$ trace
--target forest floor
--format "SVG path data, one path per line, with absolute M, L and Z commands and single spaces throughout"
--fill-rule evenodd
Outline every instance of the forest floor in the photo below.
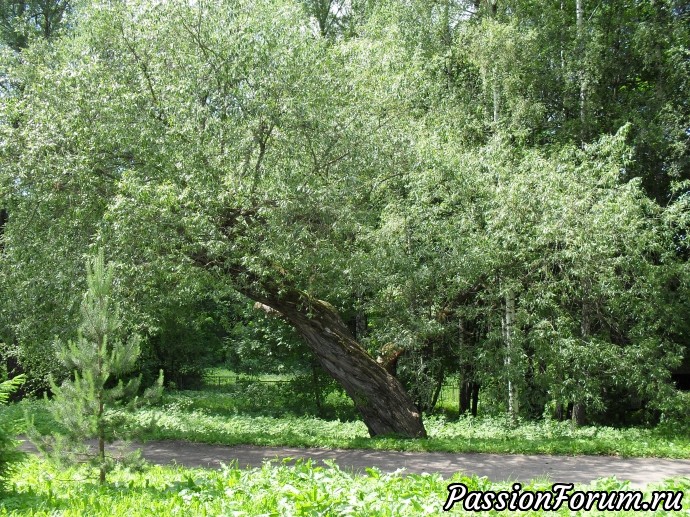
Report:
M 286 447 L 262 447 L 249 445 L 229 446 L 204 444 L 177 440 L 163 440 L 132 444 L 128 447 L 141 449 L 142 457 L 151 463 L 163 465 L 176 464 L 188 467 L 214 468 L 235 463 L 242 468 L 260 467 L 265 461 L 311 460 L 318 465 L 331 460 L 343 470 L 363 471 L 374 466 L 384 472 L 393 472 L 401 468 L 408 473 L 437 473 L 447 478 L 458 472 L 468 475 L 486 476 L 492 481 L 518 481 L 524 483 L 534 479 L 568 483 L 588 483 L 596 479 L 614 476 L 619 480 L 629 480 L 631 487 L 642 488 L 649 484 L 673 477 L 690 477 L 690 460 L 647 458 L 625 458 L 613 456 L 577 456 L 494 454 L 475 453 L 405 452 L 347 449 L 349 450 Z M 32 445 L 25 441 L 21 448 L 29 452 L 35 451 Z

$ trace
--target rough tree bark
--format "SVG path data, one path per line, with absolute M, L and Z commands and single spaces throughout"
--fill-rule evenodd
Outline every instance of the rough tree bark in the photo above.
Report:
M 391 375 L 397 378 L 397 365 L 399 360 L 406 351 L 393 343 L 386 343 L 381 349 L 375 361 L 386 370 Z
M 398 380 L 374 360 L 356 341 L 336 310 L 327 302 L 313 298 L 295 289 L 284 289 L 280 295 L 261 294 L 244 290 L 243 293 L 258 302 L 256 307 L 275 315 L 279 314 L 298 331 L 314 354 L 324 370 L 330 374 L 345 390 L 354 402 L 371 436 L 386 435 L 396 435 L 413 438 L 427 437 L 420 413 Z
M 222 272 L 232 278 L 236 290 L 249 298 L 278 312 L 303 338 L 324 370 L 338 382 L 352 399 L 371 436 L 394 435 L 411 438 L 427 437 L 421 414 L 397 379 L 376 362 L 359 344 L 334 307 L 299 290 L 289 283 L 258 276 L 241 265 L 224 257 L 212 257 L 203 249 L 189 255 L 197 266 Z M 256 219 L 256 214 L 250 210 L 235 209 L 228 211 L 220 228 L 231 242 L 247 228 Z
M 253 299 L 279 312 L 303 337 L 323 368 L 341 385 L 353 400 L 366 425 L 371 436 L 392 434 L 415 438 L 426 436 L 420 413 L 396 378 L 391 375 L 374 360 L 356 341 L 336 310 L 327 302 L 310 297 L 304 293 L 292 289 L 275 296 L 254 294 Z

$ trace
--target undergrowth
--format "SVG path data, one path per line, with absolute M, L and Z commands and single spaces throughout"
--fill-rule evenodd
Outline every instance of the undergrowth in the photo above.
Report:
M 133 438 L 142 440 L 179 439 L 208 443 L 345 448 L 382 449 L 416 451 L 478 452 L 540 454 L 595 454 L 646 457 L 690 458 L 690 437 L 686 430 L 669 427 L 645 428 L 617 428 L 597 426 L 574 428 L 567 422 L 546 421 L 521 423 L 514 427 L 506 419 L 485 417 L 449 420 L 442 416 L 426 417 L 425 424 L 430 438 L 423 440 L 413 440 L 390 437 L 370 438 L 363 422 L 354 420 L 325 419 L 280 409 L 267 401 L 264 406 L 251 411 L 243 398 L 239 399 L 227 394 L 215 392 L 184 391 L 166 394 L 159 404 L 122 416 Z M 49 433 L 57 426 L 48 413 L 44 401 L 25 401 L 0 410 L 10 412 L 12 417 L 20 417 L 25 410 L 32 415 L 39 431 Z
M 414 516 L 443 514 L 442 507 L 448 495 L 448 483 L 464 483 L 470 491 L 511 490 L 509 483 L 492 483 L 489 479 L 456 475 L 448 481 L 437 475 L 407 475 L 382 473 L 376 469 L 369 469 L 365 475 L 354 475 L 339 469 L 333 463 L 327 468 L 316 466 L 309 462 L 298 462 L 294 467 L 283 464 L 265 464 L 261 469 L 241 470 L 229 465 L 220 470 L 189 469 L 178 467 L 147 466 L 136 471 L 119 468 L 112 472 L 108 484 L 99 487 L 96 471 L 85 466 L 60 469 L 53 464 L 35 457 L 24 463 L 11 480 L 12 490 L 0 502 L 0 516 L 49 516 L 53 515 L 103 517 L 122 515 L 133 517 L 156 515 L 214 516 L 219 515 L 248 516 Z M 631 490 L 627 483 L 608 478 L 593 482 L 585 489 L 600 490 Z M 684 492 L 685 501 L 690 497 L 690 479 L 668 480 L 656 488 Z M 548 490 L 552 486 L 543 480 L 524 484 L 523 490 Z M 569 510 L 564 505 L 556 514 L 567 515 Z M 449 514 L 463 514 L 459 504 Z M 541 515 L 545 513 L 540 511 L 529 515 Z

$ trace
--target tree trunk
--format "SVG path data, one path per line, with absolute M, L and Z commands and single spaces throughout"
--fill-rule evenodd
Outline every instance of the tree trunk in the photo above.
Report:
M 436 385 L 432 397 L 429 409 L 431 412 L 435 407 L 438 401 L 443 386 L 443 382 L 445 377 L 445 369 L 441 366 L 438 376 L 436 380 Z
M 572 412 L 572 424 L 579 427 L 584 425 L 586 421 L 585 418 L 585 408 L 584 404 L 575 402 L 577 403 L 573 403 Z
M 328 303 L 311 297 L 295 289 L 284 289 L 281 295 L 260 295 L 244 292 L 251 298 L 276 310 L 299 332 L 322 366 L 345 390 L 354 402 L 371 436 L 388 435 L 397 435 L 410 438 L 427 437 L 420 413 L 396 378 L 391 375 L 372 358 L 356 341 L 336 310 Z
M 205 269 L 219 270 L 233 279 L 236 290 L 249 298 L 278 312 L 300 334 L 323 368 L 346 392 L 351 397 L 371 436 L 396 435 L 407 438 L 427 437 L 420 412 L 397 379 L 388 372 L 360 346 L 334 307 L 326 302 L 315 298 L 291 285 L 258 277 L 239 264 L 215 259 L 202 251 L 189 255 L 196 265 Z M 240 219 L 251 219 L 252 213 L 245 214 L 241 211 L 229 211 L 226 220 L 222 225 L 222 231 L 231 239 L 235 237 L 235 228 Z
M 472 365 L 464 359 L 468 356 L 468 341 L 466 338 L 466 332 L 464 320 L 460 316 L 458 324 L 458 338 L 459 350 L 458 354 L 460 358 L 459 379 L 459 415 L 465 414 L 471 411 L 471 405 L 475 384 L 472 379 L 474 374 Z
M 471 414 L 473 417 L 477 417 L 478 398 L 480 387 L 480 383 L 473 382 L 471 389 Z
M 359 342 L 366 337 L 368 330 L 368 320 L 367 315 L 363 307 L 364 303 L 364 289 L 360 289 L 360 292 L 356 296 L 356 311 L 355 313 L 354 338 Z
M 479 383 L 465 380 L 461 382 L 460 390 L 459 411 L 459 415 L 469 413 L 476 418 L 477 414 L 478 396 L 480 387 Z
M 101 429 L 99 432 L 98 444 L 99 450 L 99 482 L 102 486 L 106 481 L 106 474 L 105 451 L 105 440 Z
M 322 418 L 323 412 L 322 390 L 321 388 L 318 371 L 318 366 L 316 362 L 312 362 L 311 368 L 312 372 L 312 386 L 314 393 L 315 401 L 317 409 L 317 414 Z
M 508 380 L 507 384 L 508 392 L 508 410 L 509 416 L 512 422 L 516 422 L 519 414 L 519 404 L 517 386 L 513 379 L 512 364 L 512 357 L 514 353 L 514 344 L 513 340 L 515 312 L 515 293 L 511 290 L 505 294 L 505 311 L 503 321 L 503 335 L 505 347 L 505 357 L 504 362 L 507 372 Z
M 468 413 L 470 410 L 471 393 L 472 383 L 467 381 L 463 379 L 460 381 L 459 400 L 459 414 L 462 415 Z
M 587 82 L 586 73 L 583 65 L 581 65 L 579 72 L 579 114 L 581 139 L 583 146 L 586 138 L 587 114 Z M 576 0 L 576 27 L 577 33 L 579 54 L 584 56 L 584 0 Z
M 98 402 L 98 409 L 97 418 L 98 426 L 97 430 L 98 436 L 99 477 L 99 481 L 102 486 L 106 481 L 105 447 L 104 411 L 104 402 L 103 385 L 99 383 L 97 396 Z M 103 372 L 103 358 L 99 349 L 98 356 L 98 372 L 101 376 Z M 104 345 L 100 340 L 98 344 L 100 350 Z

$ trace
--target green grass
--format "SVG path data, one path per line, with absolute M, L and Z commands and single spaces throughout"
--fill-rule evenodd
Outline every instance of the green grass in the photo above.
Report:
M 118 468 L 109 474 L 109 482 L 104 486 L 98 486 L 96 471 L 85 466 L 62 468 L 33 456 L 22 465 L 10 482 L 11 490 L 0 499 L 0 516 L 101 516 L 126 515 L 130 517 L 182 515 L 187 516 L 221 515 L 244 516 L 405 516 L 440 515 L 448 493 L 446 486 L 452 482 L 464 483 L 471 490 L 510 490 L 510 484 L 494 483 L 485 478 L 468 477 L 458 474 L 448 481 L 437 475 L 416 475 L 384 474 L 374 468 L 363 475 L 352 475 L 333 466 L 327 468 L 317 467 L 308 462 L 300 462 L 292 468 L 282 464 L 266 464 L 260 469 L 240 470 L 232 466 L 217 470 L 189 469 L 174 467 L 147 466 L 137 471 Z M 629 490 L 629 484 L 610 478 L 593 482 L 586 488 L 604 490 Z M 662 489 L 684 491 L 685 505 L 690 497 L 690 479 L 674 479 L 659 485 Z M 551 484 L 542 481 L 525 484 L 522 490 L 548 490 Z M 464 513 L 458 504 L 450 513 L 458 515 Z M 557 514 L 568 515 L 568 509 L 564 505 Z M 546 512 L 530 512 L 529 515 L 540 515 Z M 612 515 L 627 515 L 622 512 Z
M 107 486 L 98 486 L 96 472 L 86 466 L 64 468 L 32 456 L 11 477 L 9 493 L 0 495 L 0 515 L 128 516 L 159 515 L 310 515 L 396 516 L 441 514 L 449 482 L 462 482 L 471 490 L 510 490 L 510 485 L 458 474 L 446 481 L 437 475 L 384 474 L 373 468 L 364 475 L 354 475 L 336 468 L 318 468 L 308 462 L 298 462 L 294 468 L 281 463 L 265 464 L 262 469 L 239 470 L 231 466 L 218 470 L 149 466 L 134 471 L 119 467 L 110 474 Z M 404 440 L 392 438 L 369 438 L 363 423 L 354 419 L 328 420 L 311 415 L 294 394 L 268 385 L 253 387 L 239 384 L 234 392 L 190 391 L 167 393 L 156 406 L 141 409 L 125 418 L 130 431 L 144 439 L 181 439 L 211 443 L 390 449 L 417 451 L 618 454 L 632 456 L 690 457 L 690 439 L 680 431 L 667 429 L 588 427 L 573 429 L 569 423 L 551 422 L 525 423 L 512 427 L 499 418 L 464 418 L 453 422 L 437 416 L 425 419 L 429 440 Z M 44 400 L 25 401 L 0 409 L 2 418 L 21 419 L 25 411 L 33 416 L 37 429 L 46 433 L 57 429 Z M 684 491 L 686 508 L 690 497 L 690 479 L 678 478 L 663 482 L 661 489 Z M 334 392 L 326 402 L 328 412 L 348 414 L 348 402 Z M 628 490 L 630 485 L 611 478 L 594 482 L 589 488 L 604 490 Z M 525 490 L 546 490 L 551 487 L 547 479 L 526 484 Z M 568 515 L 565 506 L 557 514 Z M 463 514 L 459 506 L 452 512 Z
M 423 440 L 409 440 L 386 437 L 370 439 L 363 423 L 352 419 L 322 419 L 290 408 L 285 399 L 295 396 L 272 391 L 249 394 L 246 390 L 242 395 L 203 391 L 185 391 L 166 394 L 158 405 L 142 409 L 126 417 L 127 427 L 140 439 L 180 439 L 198 442 L 232 445 L 243 444 L 259 445 L 432 451 L 543 454 L 594 454 L 649 457 L 690 458 L 690 437 L 686 430 L 667 428 L 614 428 L 597 426 L 574 428 L 567 422 L 527 422 L 511 427 L 506 420 L 497 418 L 465 418 L 451 421 L 441 416 L 428 417 L 424 420 L 430 438 Z M 57 429 L 43 401 L 27 401 L 1 409 L 11 418 L 21 418 L 24 410 L 32 414 L 39 430 L 46 433 Z M 347 413 L 336 399 L 330 411 Z M 256 400 L 263 404 L 257 408 Z
M 250 374 L 238 373 L 232 370 L 222 367 L 210 367 L 205 370 L 205 376 L 218 376 L 231 378 L 250 379 L 264 381 L 276 381 L 280 382 L 293 380 L 296 376 L 293 374 L 268 374 L 264 373 L 258 374 Z

